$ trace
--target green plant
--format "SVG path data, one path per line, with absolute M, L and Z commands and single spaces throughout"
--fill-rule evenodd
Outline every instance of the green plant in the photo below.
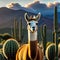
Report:
M 54 13 L 54 37 L 55 41 L 54 39 L 56 46 L 55 51 L 56 49 L 56 57 L 58 57 L 58 24 L 57 13 L 57 6 L 55 6 Z M 58 60 L 57 58 L 56 60 Z
M 49 60 L 54 60 L 55 58 L 55 44 L 53 43 L 51 43 L 46 49 L 45 55 L 46 53 L 46 58 Z
M 19 28 L 19 39 L 20 43 L 23 37 L 22 36 L 22 19 L 20 17 Z
M 43 25 L 42 30 L 42 36 L 43 44 L 44 50 L 44 54 L 45 56 L 46 45 L 47 41 L 46 40 L 46 25 Z
M 14 20 L 14 27 L 13 36 L 15 40 L 16 38 L 16 33 L 17 25 L 17 21 L 15 17 Z
M 16 53 L 18 48 L 19 48 L 19 43 L 14 39 L 9 39 L 4 43 L 3 48 L 3 52 L 4 56 L 8 59 L 13 59 L 14 60 L 15 58 Z

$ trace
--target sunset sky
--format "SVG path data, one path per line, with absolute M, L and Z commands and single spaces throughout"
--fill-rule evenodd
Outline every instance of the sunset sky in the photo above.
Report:
M 12 2 L 17 3 L 18 3 L 23 6 L 25 6 L 25 5 L 34 1 L 38 1 L 36 0 L 0 0 L 0 7 L 4 7 L 8 4 Z M 43 3 L 47 3 L 46 4 L 49 2 L 54 2 L 55 1 L 60 2 L 60 0 L 37 0 Z

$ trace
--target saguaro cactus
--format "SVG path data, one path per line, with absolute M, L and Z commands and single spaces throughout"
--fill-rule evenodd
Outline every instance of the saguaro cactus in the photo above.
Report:
M 20 17 L 19 28 L 19 39 L 21 43 L 22 37 L 22 19 Z
M 58 28 L 58 22 L 57 17 L 58 19 L 57 14 L 57 6 L 55 6 L 54 11 L 54 32 L 57 32 Z
M 44 60 L 46 60 L 45 52 L 46 48 L 46 42 L 47 44 L 46 37 L 46 25 L 43 25 L 41 29 L 42 35 L 41 34 L 43 43 L 44 51 Z
M 16 35 L 17 23 L 16 18 L 14 18 L 14 37 L 16 40 Z
M 58 29 L 58 25 L 57 14 L 57 6 L 55 6 L 54 13 L 54 39 L 56 40 L 54 40 L 56 44 L 56 49 L 55 47 L 56 53 L 56 57 L 57 59 L 55 60 L 58 60 L 58 34 L 57 36 Z
M 3 48 L 3 53 L 7 60 L 8 59 L 15 60 L 15 56 L 18 48 L 19 48 L 19 44 L 16 40 L 12 39 L 9 39 L 4 43 Z
M 44 54 L 45 56 L 46 45 L 47 41 L 46 40 L 46 25 L 43 25 L 43 42 L 44 50 Z

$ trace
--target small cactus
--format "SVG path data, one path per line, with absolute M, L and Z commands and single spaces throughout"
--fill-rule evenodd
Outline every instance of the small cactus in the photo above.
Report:
M 56 45 L 55 49 L 56 51 L 56 57 L 58 57 L 58 33 L 57 35 L 58 31 L 58 18 L 57 20 L 58 16 L 57 11 L 57 6 L 55 6 L 54 11 L 54 26 L 53 24 L 54 30 L 54 38 L 53 36 L 54 40 L 54 41 Z M 56 60 L 57 60 L 57 59 L 56 58 Z
M 46 49 L 45 54 L 46 54 L 46 58 L 49 60 L 58 60 L 60 57 L 60 42 L 58 45 L 58 56 L 56 58 L 56 52 L 55 47 L 56 47 L 55 43 L 51 43 Z
M 43 25 L 42 37 L 43 43 L 44 50 L 44 54 L 45 56 L 46 45 L 47 41 L 46 40 L 46 25 Z
M 15 59 L 15 57 L 18 47 L 19 49 L 19 44 L 16 40 L 12 39 L 8 39 L 8 41 L 7 39 L 3 46 L 3 53 L 7 60 L 8 59 Z
M 45 51 L 46 55 L 46 58 L 49 60 L 54 60 L 55 58 L 55 45 L 56 44 L 52 43 L 46 48 L 46 53 Z

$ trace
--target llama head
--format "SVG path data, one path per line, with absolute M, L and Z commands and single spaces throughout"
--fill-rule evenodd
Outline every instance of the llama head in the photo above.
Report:
M 27 23 L 27 28 L 30 32 L 34 32 L 37 31 L 38 27 L 37 24 L 38 26 L 38 21 L 40 18 L 41 14 L 40 13 L 36 16 L 31 16 L 29 17 L 26 12 L 24 16 Z

